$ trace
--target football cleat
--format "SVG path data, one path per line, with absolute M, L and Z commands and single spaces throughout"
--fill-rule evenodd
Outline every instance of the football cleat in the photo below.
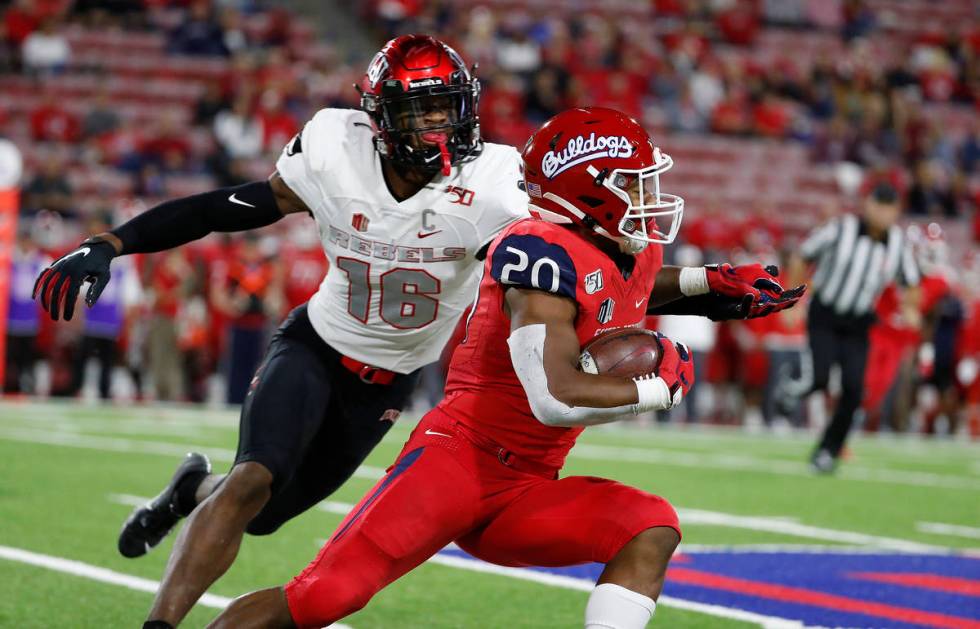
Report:
M 828 475 L 833 473 L 836 469 L 837 461 L 830 451 L 823 449 L 818 449 L 813 455 L 811 459 L 811 468 L 813 472 L 822 475 Z
M 189 453 L 178 467 L 167 486 L 154 498 L 144 505 L 136 508 L 123 524 L 118 540 L 118 550 L 124 557 L 133 558 L 145 555 L 165 537 L 185 514 L 180 514 L 177 505 L 177 488 L 182 480 L 191 474 L 200 473 L 210 474 L 212 465 L 205 455 L 197 453 Z

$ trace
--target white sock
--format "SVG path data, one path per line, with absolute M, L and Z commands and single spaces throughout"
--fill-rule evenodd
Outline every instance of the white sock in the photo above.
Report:
M 585 614 L 585 629 L 642 629 L 646 627 L 656 607 L 656 602 L 648 597 L 612 583 L 604 583 L 597 586 L 590 595 Z

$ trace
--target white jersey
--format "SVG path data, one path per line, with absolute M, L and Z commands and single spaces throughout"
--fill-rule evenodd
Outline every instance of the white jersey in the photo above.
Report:
M 513 147 L 486 143 L 480 156 L 453 168 L 450 177 L 439 174 L 421 191 L 400 203 L 393 198 L 382 175 L 381 159 L 374 147 L 372 125 L 366 113 L 357 110 L 322 109 L 286 147 L 276 165 L 281 178 L 311 208 L 330 267 L 307 309 L 315 331 L 338 352 L 370 365 L 405 374 L 438 359 L 464 309 L 474 300 L 483 263 L 476 257 L 505 225 L 528 215 L 528 198 L 520 187 L 520 155 Z

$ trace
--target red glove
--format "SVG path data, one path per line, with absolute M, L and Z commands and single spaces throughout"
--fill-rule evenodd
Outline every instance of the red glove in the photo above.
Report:
M 706 265 L 706 274 L 709 290 L 730 297 L 741 297 L 747 294 L 752 295 L 753 299 L 759 300 L 763 290 L 772 297 L 777 297 L 784 291 L 775 279 L 779 269 L 774 266 L 763 267 L 759 264 L 734 266 L 726 263 L 719 265 Z
M 777 266 L 771 265 L 764 267 L 760 264 L 756 264 L 733 266 L 727 263 L 720 265 L 710 265 L 705 267 L 709 289 L 713 292 L 726 296 L 742 299 L 743 309 L 746 318 L 755 318 L 792 307 L 800 300 L 805 292 L 805 285 L 799 286 L 786 292 L 776 279 L 779 271 Z
M 674 343 L 666 336 L 658 332 L 657 337 L 662 357 L 657 372 L 657 376 L 664 380 L 674 399 L 675 406 L 679 399 L 675 396 L 679 390 L 683 395 L 687 395 L 694 383 L 694 372 L 693 357 L 687 346 L 682 343 Z

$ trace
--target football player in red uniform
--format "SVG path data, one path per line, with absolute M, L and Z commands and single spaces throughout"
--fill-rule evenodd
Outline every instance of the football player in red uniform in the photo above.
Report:
M 313 562 L 285 587 L 258 591 L 235 601 L 214 623 L 219 627 L 321 627 L 363 608 L 375 593 L 453 542 L 480 559 L 506 566 L 563 566 L 593 561 L 607 564 L 586 607 L 585 627 L 644 628 L 653 613 L 668 562 L 681 537 L 677 515 L 666 499 L 607 479 L 580 476 L 558 477 L 567 454 L 584 427 L 676 405 L 693 384 L 693 366 L 687 348 L 659 336 L 663 358 L 657 373 L 636 379 L 588 374 L 578 369 L 581 346 L 605 330 L 642 325 L 650 306 L 726 287 L 755 314 L 791 306 L 801 291 L 784 291 L 764 268 L 663 268 L 661 245 L 672 241 L 681 222 L 683 199 L 660 191 L 659 176 L 673 164 L 635 120 L 607 108 L 569 109 L 548 122 L 531 139 L 523 153 L 526 188 L 539 219 L 524 219 L 504 229 L 489 247 L 478 299 L 468 323 L 467 336 L 453 354 L 444 401 L 422 419 L 388 473 L 353 509 Z

